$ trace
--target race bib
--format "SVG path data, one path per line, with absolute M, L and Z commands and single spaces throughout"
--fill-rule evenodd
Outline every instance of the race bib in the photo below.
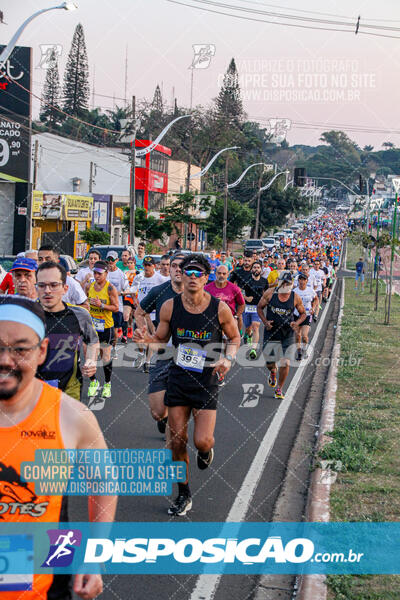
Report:
M 103 332 L 105 328 L 105 320 L 100 318 L 92 317 L 93 324 L 96 331 Z
M 245 312 L 248 313 L 256 313 L 257 311 L 257 306 L 255 305 L 246 305 Z
M 181 344 L 178 347 L 178 354 L 176 364 L 184 369 L 200 373 L 203 371 L 207 352 L 204 350 L 192 348 Z

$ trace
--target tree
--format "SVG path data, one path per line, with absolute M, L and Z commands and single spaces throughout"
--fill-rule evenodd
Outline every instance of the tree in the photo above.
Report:
M 227 241 L 232 241 L 243 238 L 242 232 L 244 227 L 250 225 L 254 216 L 253 210 L 246 205 L 244 205 L 232 198 L 228 197 Z M 215 204 L 211 209 L 209 218 L 203 222 L 202 228 L 207 231 L 208 241 L 210 245 L 220 244 L 221 232 L 223 227 L 224 197 L 217 197 Z
M 68 58 L 64 75 L 64 111 L 73 116 L 80 116 L 88 108 L 90 92 L 89 80 L 88 61 L 84 33 L 82 25 L 78 24 L 75 30 Z
M 94 226 L 94 229 L 87 229 L 79 233 L 81 239 L 88 244 L 92 246 L 96 244 L 105 245 L 110 244 L 110 234 L 101 230 L 96 226 Z
M 244 118 L 244 114 L 239 83 L 239 78 L 234 58 L 233 57 L 224 76 L 223 83 L 219 93 L 215 101 L 217 113 L 216 115 L 217 119 L 225 122 L 229 122 L 233 124 L 240 125 Z
M 366 152 L 372 152 L 374 147 L 371 145 L 365 145 L 363 149 L 365 153 Z
M 40 117 L 40 121 L 47 124 L 49 129 L 53 129 L 61 122 L 60 103 L 60 84 L 58 68 L 57 56 L 54 49 L 50 53 L 49 65 L 47 71 L 43 89 Z
M 142 238 L 147 241 L 154 241 L 162 238 L 165 233 L 169 235 L 171 232 L 171 227 L 169 223 L 151 216 L 147 216 L 147 211 L 143 208 L 136 208 L 135 215 L 135 236 Z M 130 219 L 130 207 L 127 205 L 124 209 L 123 223 L 125 231 L 129 231 Z
M 391 142 L 387 141 L 382 143 L 382 148 L 383 146 L 386 150 L 393 149 L 395 148 L 395 144 Z

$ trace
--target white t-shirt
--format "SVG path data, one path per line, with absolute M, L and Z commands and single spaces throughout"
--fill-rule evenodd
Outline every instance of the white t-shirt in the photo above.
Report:
M 80 305 L 84 303 L 87 299 L 87 297 L 83 290 L 81 286 L 76 280 L 67 274 L 67 282 L 68 288 L 67 292 L 63 295 L 63 301 L 69 304 Z
M 80 269 L 79 270 L 74 279 L 80 283 L 82 283 L 89 274 L 90 274 L 94 281 L 93 274 L 93 270 L 88 267 L 84 267 Z
M 262 277 L 266 279 L 267 279 L 269 274 L 270 274 L 271 270 L 272 269 L 268 266 L 264 267 L 263 266 L 262 273 Z
M 317 295 L 315 291 L 311 286 L 307 285 L 304 291 L 299 288 L 300 287 L 295 287 L 293 290 L 301 299 L 307 315 L 310 315 L 313 300 Z M 294 313 L 297 317 L 299 315 L 298 311 L 295 309 Z
M 315 290 L 318 291 L 316 292 L 322 291 L 322 285 L 324 280 L 326 276 L 323 270 L 321 269 L 316 270 L 313 268 L 314 269 L 310 269 L 310 277 L 312 274 L 315 280 L 316 284 Z
M 107 278 L 110 283 L 114 286 L 119 294 L 130 286 L 127 278 L 125 274 L 118 268 L 113 271 L 108 271 Z M 123 299 L 121 295 L 118 295 L 119 309 L 120 312 L 123 312 Z
M 153 276 L 149 277 L 145 277 L 143 272 L 135 277 L 132 283 L 132 288 L 137 290 L 138 294 L 137 298 L 139 303 L 141 302 L 153 287 L 160 285 L 168 280 L 157 272 Z

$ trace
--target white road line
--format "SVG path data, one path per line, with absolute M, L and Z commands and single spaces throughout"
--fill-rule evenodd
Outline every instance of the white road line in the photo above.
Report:
M 240 522 L 244 521 L 246 515 L 272 449 L 274 445 L 288 410 L 294 398 L 303 373 L 311 358 L 305 364 L 299 367 L 288 388 L 285 397 L 281 402 L 270 425 L 267 430 L 256 454 L 227 517 L 225 522 Z M 217 590 L 222 574 L 215 575 L 199 575 L 195 586 L 189 600 L 212 600 Z M 333 296 L 337 281 L 335 281 L 329 300 L 325 307 L 314 334 L 313 339 L 317 340 L 324 323 L 328 311 L 328 307 Z

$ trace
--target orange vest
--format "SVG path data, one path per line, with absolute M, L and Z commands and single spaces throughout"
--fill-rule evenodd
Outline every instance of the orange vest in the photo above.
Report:
M 5 522 L 59 522 L 62 502 L 62 496 L 36 496 L 34 489 L 34 483 L 20 482 L 20 466 L 23 461 L 35 461 L 35 449 L 61 449 L 65 447 L 62 438 L 60 428 L 60 403 L 62 391 L 43 382 L 43 388 L 39 399 L 35 407 L 29 416 L 15 426 L 7 427 L 0 427 L 0 518 Z M 9 591 L 0 592 L 0 600 L 32 600 L 40 598 L 45 599 L 53 580 L 53 575 L 33 575 L 33 589 L 29 591 Z

